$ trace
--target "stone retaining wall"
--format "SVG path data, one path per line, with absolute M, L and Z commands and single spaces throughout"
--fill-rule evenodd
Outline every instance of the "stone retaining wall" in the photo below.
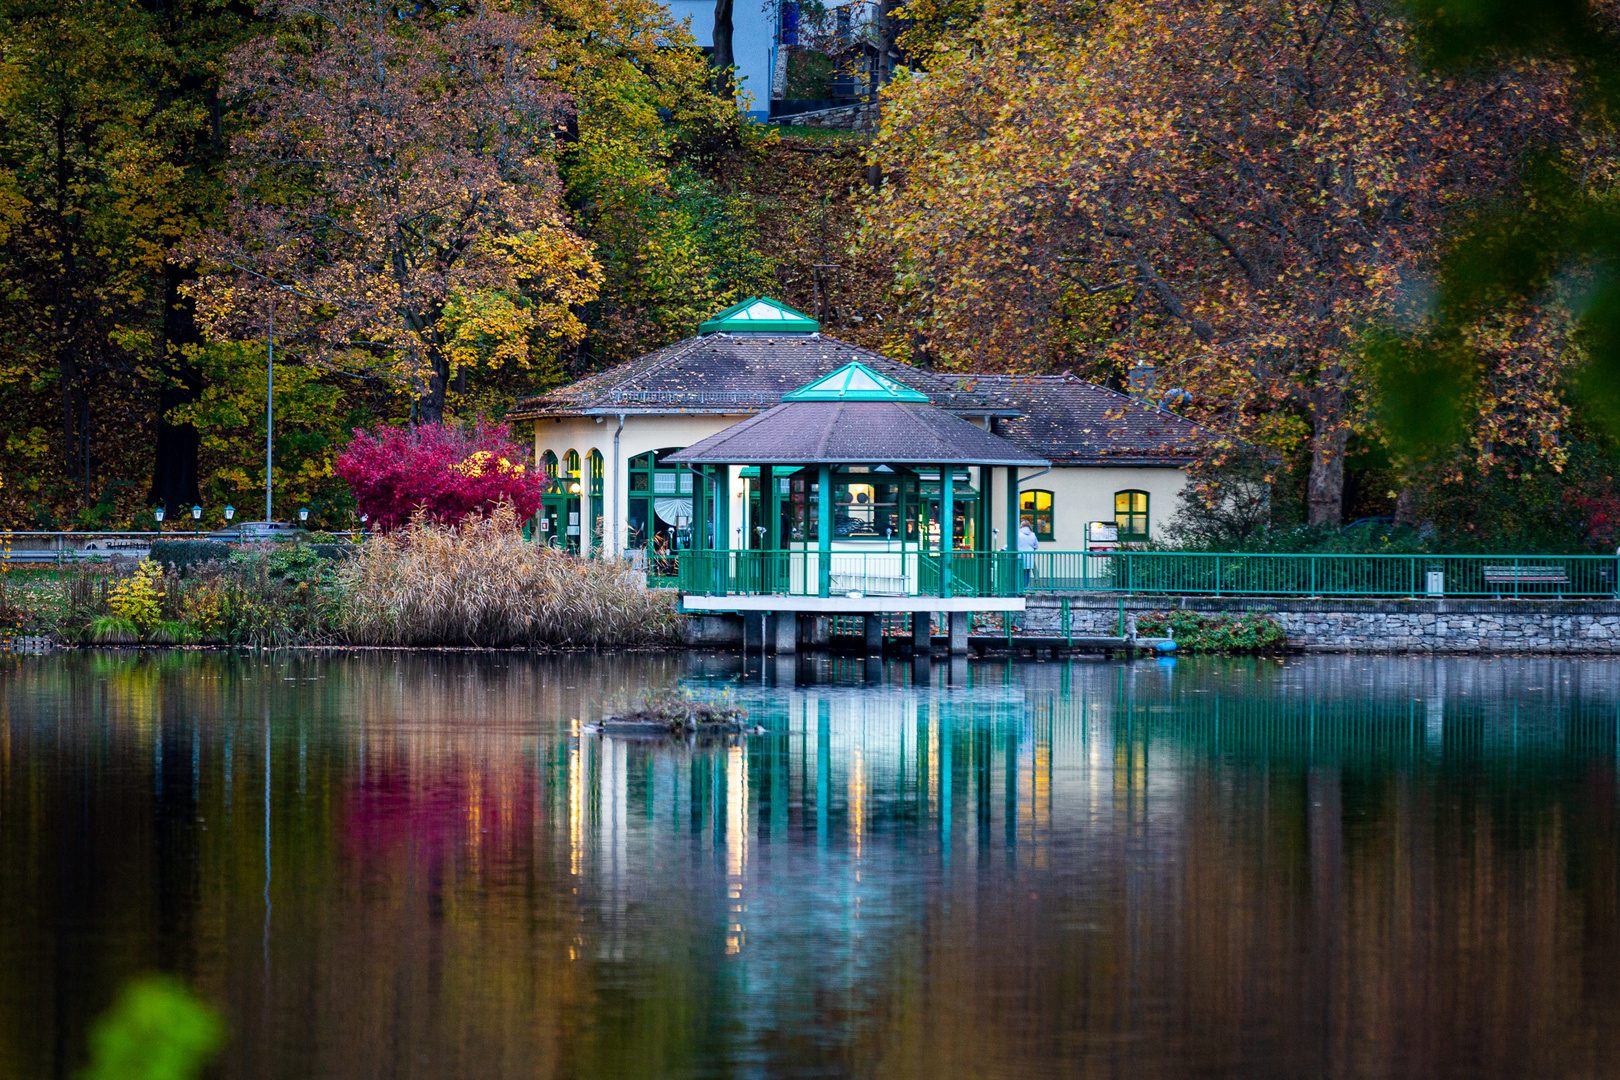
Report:
M 841 107 L 787 115 L 773 118 L 772 123 L 798 126 L 871 132 L 876 130 L 878 115 L 877 107 L 869 102 Z
M 1434 653 L 1520 652 L 1620 654 L 1620 601 L 1579 600 L 1353 599 L 1338 598 L 1298 599 L 1131 596 L 1122 598 L 1126 618 L 1177 607 L 1208 614 L 1266 612 L 1284 628 L 1290 648 L 1313 652 Z M 1122 597 L 1093 594 L 1069 595 L 1072 633 L 1077 636 L 1118 634 Z M 1029 596 L 1022 626 L 1026 634 L 1062 633 L 1061 595 Z

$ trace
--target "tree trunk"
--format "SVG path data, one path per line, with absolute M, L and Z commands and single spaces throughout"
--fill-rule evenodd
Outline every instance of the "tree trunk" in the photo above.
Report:
M 1310 467 L 1307 484 L 1308 524 L 1313 527 L 1339 527 L 1343 520 L 1344 465 L 1349 430 L 1343 421 L 1344 395 L 1342 390 L 1335 388 L 1321 391 L 1313 395 L 1312 408 L 1313 435 Z
M 715 0 L 711 63 L 715 70 L 715 92 L 729 101 L 735 99 L 735 82 L 732 69 L 736 66 L 733 48 L 733 12 L 734 0 Z
M 417 400 L 416 421 L 422 424 L 439 424 L 443 422 L 447 388 L 449 383 L 449 366 L 448 361 L 441 350 L 435 348 L 430 355 L 428 379 L 425 391 Z
M 147 501 L 170 510 L 199 503 L 199 433 L 192 423 L 172 424 L 168 417 L 172 409 L 197 402 L 203 382 L 186 357 L 184 348 L 202 343 L 191 302 L 178 291 L 193 274 L 181 267 L 169 263 L 165 266 L 162 377 L 158 398 L 158 415 L 152 476 Z

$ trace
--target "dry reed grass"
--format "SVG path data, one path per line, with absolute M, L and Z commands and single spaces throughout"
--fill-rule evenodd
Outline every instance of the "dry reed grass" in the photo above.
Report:
M 672 591 L 646 589 L 643 575 L 621 561 L 583 559 L 523 540 L 511 507 L 500 507 L 491 518 L 470 518 L 457 527 L 418 520 L 398 532 L 372 540 L 339 571 L 338 637 L 354 644 L 401 646 L 448 645 L 511 647 L 550 645 L 594 646 L 675 642 L 678 638 L 678 618 Z

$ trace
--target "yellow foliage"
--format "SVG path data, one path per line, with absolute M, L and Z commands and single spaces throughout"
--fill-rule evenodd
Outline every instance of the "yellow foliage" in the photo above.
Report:
M 120 581 L 112 591 L 109 602 L 113 614 L 130 621 L 144 632 L 156 625 L 161 616 L 161 583 L 163 572 L 161 565 L 151 560 L 143 560 L 134 574 Z

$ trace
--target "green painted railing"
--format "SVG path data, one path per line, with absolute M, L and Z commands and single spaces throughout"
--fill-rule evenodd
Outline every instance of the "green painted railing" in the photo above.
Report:
M 942 582 L 938 552 L 832 552 L 827 563 L 829 595 L 1003 597 L 1034 593 L 1098 592 L 1148 594 L 1290 596 L 1620 598 L 1620 559 L 1610 556 L 1451 555 L 1294 555 L 1119 551 L 1110 552 L 954 553 L 948 560 L 951 570 L 948 594 Z M 818 595 L 821 587 L 820 553 L 813 551 L 685 551 L 657 560 L 661 581 L 698 595 Z
M 1015 553 L 956 552 L 947 561 L 950 569 L 948 590 L 942 574 L 940 554 L 909 550 L 861 552 L 835 551 L 826 556 L 826 587 L 828 595 L 998 597 L 1021 595 L 1022 582 Z M 708 596 L 765 595 L 820 596 L 823 585 L 823 557 L 818 551 L 733 551 L 679 551 L 678 586 L 683 593 Z
M 1602 597 L 1620 596 L 1619 560 L 1613 556 L 1455 555 L 1285 555 L 1118 551 L 1114 552 L 1035 552 L 1020 556 L 1028 577 L 1025 592 L 1099 591 L 1125 593 L 1304 596 Z

